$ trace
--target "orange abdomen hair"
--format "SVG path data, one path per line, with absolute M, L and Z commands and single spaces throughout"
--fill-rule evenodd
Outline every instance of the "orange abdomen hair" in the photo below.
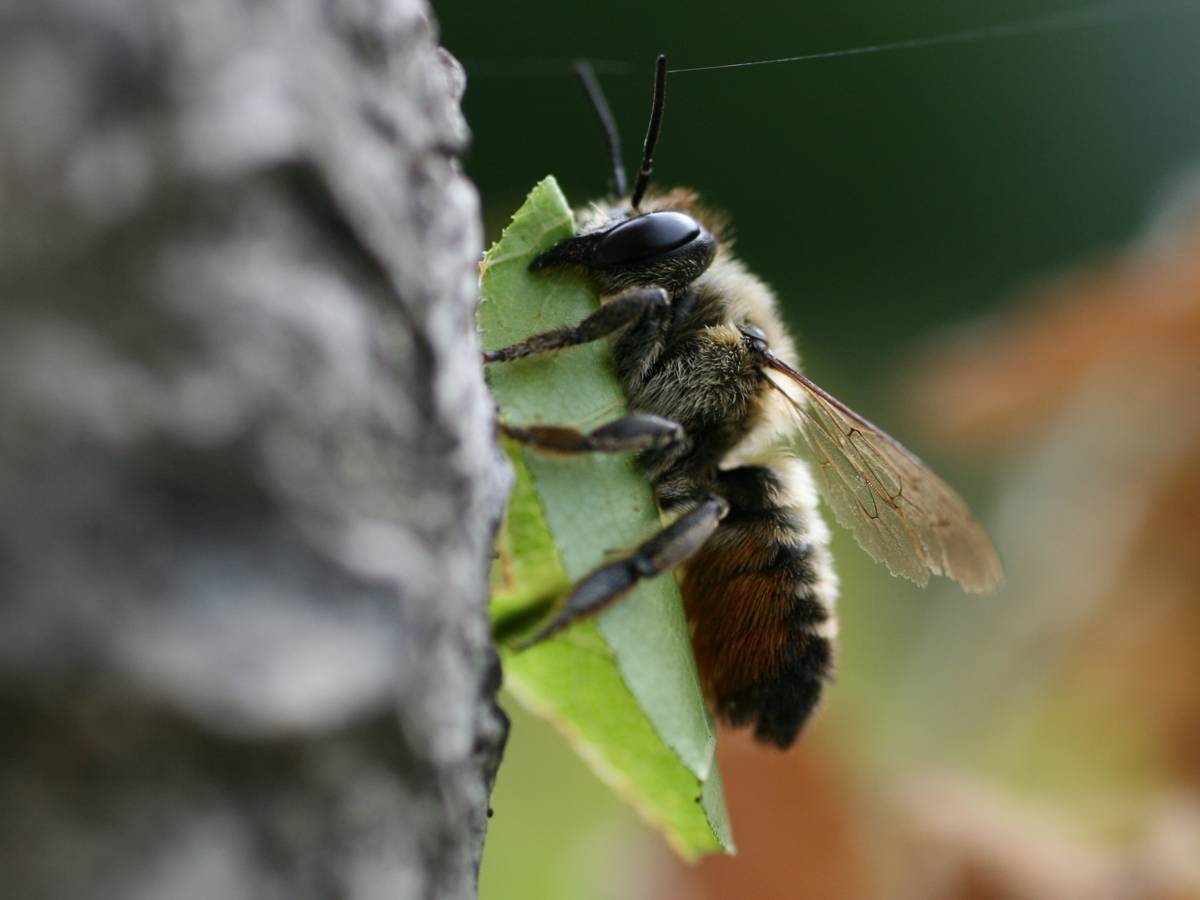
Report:
M 730 503 L 730 512 L 700 552 L 685 567 L 682 582 L 683 599 L 692 630 L 693 647 L 707 696 L 719 717 L 735 726 L 754 726 L 756 739 L 790 747 L 818 702 L 833 665 L 834 605 L 836 587 L 826 551 L 827 532 L 816 514 L 814 496 L 790 483 L 792 460 L 772 466 L 746 466 L 719 473 L 719 491 Z

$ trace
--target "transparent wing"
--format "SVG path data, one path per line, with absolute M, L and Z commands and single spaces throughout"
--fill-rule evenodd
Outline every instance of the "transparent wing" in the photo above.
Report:
M 896 575 L 904 576 L 922 587 L 928 583 L 930 573 L 944 575 L 960 583 L 969 592 L 991 592 L 1003 582 L 1003 569 L 992 543 L 959 495 L 906 448 L 794 369 L 772 356 L 768 364 L 803 389 L 806 395 L 802 402 L 772 380 L 772 385 L 783 394 L 802 421 L 800 433 L 819 472 L 825 496 L 840 523 L 851 531 L 862 548 Z

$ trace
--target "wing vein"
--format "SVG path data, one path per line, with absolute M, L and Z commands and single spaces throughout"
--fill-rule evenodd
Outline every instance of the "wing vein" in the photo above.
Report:
M 946 575 L 974 593 L 994 590 L 1004 580 L 1001 565 L 991 542 L 960 496 L 911 452 L 800 373 L 773 357 L 768 357 L 771 370 L 783 373 L 805 392 L 801 401 L 772 378 L 767 381 L 784 396 L 797 422 L 799 433 L 824 482 L 823 494 L 841 524 L 849 529 L 863 549 L 895 573 L 924 586 L 931 574 Z

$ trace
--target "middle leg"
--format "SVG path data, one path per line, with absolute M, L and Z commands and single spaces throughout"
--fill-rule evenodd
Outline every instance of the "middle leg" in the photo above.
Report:
M 511 426 L 501 422 L 498 427 L 505 436 L 544 452 L 557 453 L 622 452 L 663 449 L 682 446 L 686 439 L 681 425 L 661 417 L 645 414 L 632 414 L 615 420 L 586 433 L 573 428 L 561 426 Z

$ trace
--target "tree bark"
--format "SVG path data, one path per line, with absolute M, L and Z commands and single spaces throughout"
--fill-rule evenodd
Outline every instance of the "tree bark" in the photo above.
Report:
M 495 444 L 472 324 L 481 238 L 476 195 L 454 160 L 468 136 L 458 108 L 462 71 L 440 50 L 422 0 L 19 0 L 0 12 L 0 636 L 0 895 L 24 898 L 473 897 L 490 787 L 506 727 L 493 701 L 499 674 L 485 619 L 489 548 L 508 484 Z

